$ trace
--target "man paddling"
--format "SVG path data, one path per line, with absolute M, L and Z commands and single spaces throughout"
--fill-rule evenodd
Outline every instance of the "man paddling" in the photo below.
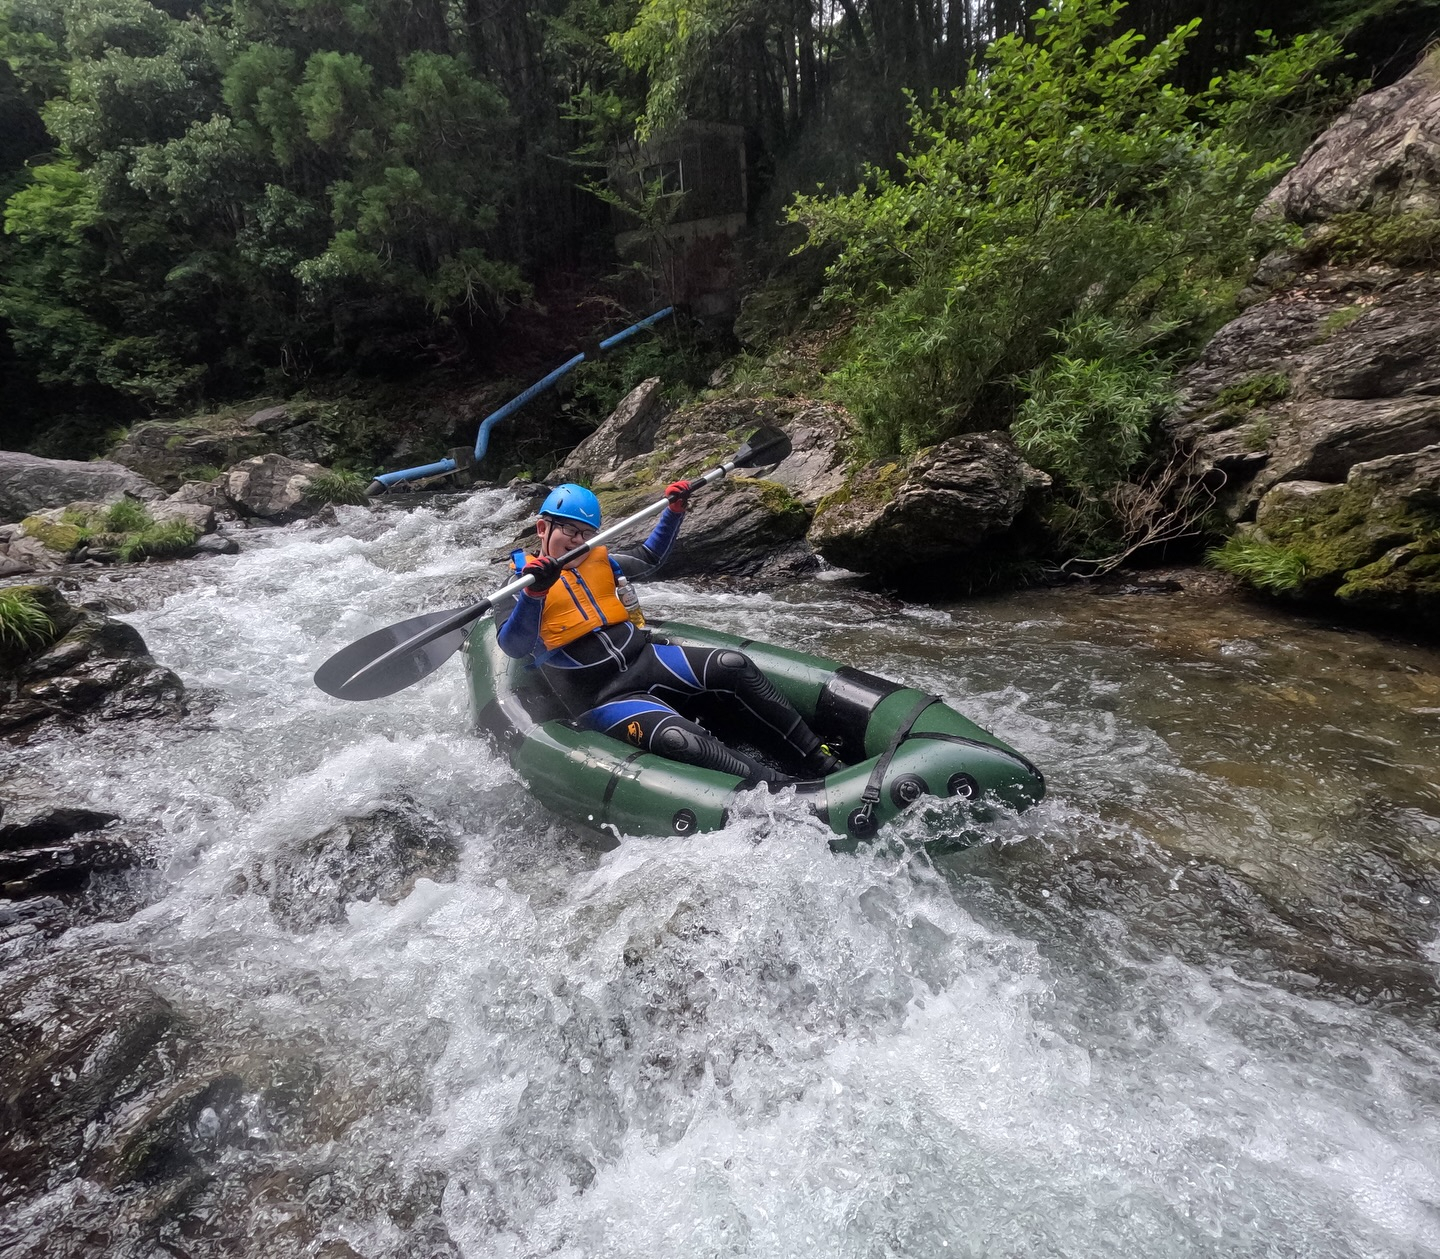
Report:
M 692 485 L 683 479 L 666 487 L 668 503 L 637 556 L 613 557 L 600 545 L 561 568 L 557 559 L 593 537 L 601 526 L 601 507 L 593 492 L 576 484 L 559 485 L 543 501 L 536 524 L 539 546 L 534 557 L 517 551 L 512 560 L 517 572 L 535 579 L 519 596 L 497 634 L 501 650 L 515 659 L 533 655 L 553 688 L 582 725 L 666 757 L 775 787 L 797 780 L 729 746 L 676 710 L 705 695 L 719 696 L 744 718 L 755 743 L 784 761 L 799 766 L 799 777 L 819 778 L 840 765 L 795 710 L 746 655 L 728 648 L 682 647 L 667 643 L 635 623 L 620 596 L 619 584 L 626 574 L 653 571 L 671 551 L 682 523 Z

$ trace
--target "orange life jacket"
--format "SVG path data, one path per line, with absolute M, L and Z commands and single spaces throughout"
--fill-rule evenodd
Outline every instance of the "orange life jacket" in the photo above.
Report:
M 566 645 L 601 627 L 628 621 L 629 613 L 616 594 L 614 573 L 604 545 L 591 550 L 575 568 L 564 570 L 555 585 L 547 592 L 541 618 L 540 639 L 545 649 L 549 650 Z

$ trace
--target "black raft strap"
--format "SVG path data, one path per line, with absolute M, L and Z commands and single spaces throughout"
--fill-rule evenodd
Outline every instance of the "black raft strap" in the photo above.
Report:
M 858 831 L 868 831 L 873 826 L 873 811 L 881 798 L 881 789 L 885 775 L 898 749 L 909 735 L 915 723 L 926 709 L 940 700 L 936 695 L 924 694 L 897 727 L 888 745 L 876 761 L 861 796 L 862 805 L 852 816 L 852 826 Z

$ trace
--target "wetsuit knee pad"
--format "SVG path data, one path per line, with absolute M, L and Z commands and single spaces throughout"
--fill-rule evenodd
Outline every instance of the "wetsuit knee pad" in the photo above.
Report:
M 679 760 L 686 760 L 703 756 L 709 752 L 702 740 L 697 734 L 674 723 L 668 723 L 657 734 L 654 741 L 654 750 L 664 756 Z
M 761 676 L 760 671 L 750 658 L 744 654 L 733 650 L 722 650 L 718 652 L 714 662 L 727 673 L 733 675 L 739 680 L 750 681 Z

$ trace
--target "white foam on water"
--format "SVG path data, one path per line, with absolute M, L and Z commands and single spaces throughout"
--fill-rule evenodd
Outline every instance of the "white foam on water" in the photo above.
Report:
M 1108 648 L 1053 644 L 1064 617 L 999 618 L 867 603 L 824 581 L 773 598 L 663 584 L 645 593 L 646 608 L 845 659 L 947 696 L 1044 767 L 1054 794 L 1040 809 L 994 821 L 980 858 L 1027 853 L 1032 867 L 936 866 L 917 841 L 965 822 L 952 804 L 855 856 L 831 853 L 826 830 L 788 797 L 751 796 L 726 832 L 681 840 L 628 838 L 608 853 L 532 803 L 500 756 L 472 736 L 456 664 L 377 704 L 343 705 L 310 686 L 312 669 L 350 639 L 417 612 L 462 604 L 498 583 L 492 554 L 524 517 L 510 496 L 487 492 L 454 508 L 383 517 L 345 509 L 337 527 L 272 531 L 240 556 L 133 578 L 143 608 L 131 616 L 158 658 L 215 699 L 210 712 L 178 733 L 144 728 L 128 739 L 42 743 L 21 754 L 77 802 L 156 822 L 166 887 L 132 920 L 73 931 L 60 948 L 117 945 L 210 1036 L 326 1042 L 376 1099 L 366 1119 L 288 1152 L 363 1182 L 383 1167 L 407 1184 L 444 1183 L 437 1209 L 465 1256 L 1188 1255 L 1420 1256 L 1440 1252 L 1440 1057 L 1427 1030 L 1405 1016 L 1235 973 L 1225 923 L 1188 903 L 1117 884 L 1110 899 L 1088 900 L 1067 854 L 1107 850 L 1157 869 L 1181 892 L 1190 868 L 1163 847 L 1176 834 L 1227 852 L 1264 844 L 1277 829 L 1275 799 L 1189 764 L 1170 734 L 1125 712 L 1126 662 Z M 340 922 L 301 933 L 282 927 L 247 873 L 342 818 L 398 801 L 438 819 L 461 845 L 454 882 L 421 878 L 398 903 L 352 902 Z M 420 1243 L 385 1199 L 362 1209 L 363 1192 L 336 1207 L 330 1231 L 365 1256 L 415 1254 Z M 61 1220 L 80 1182 L 24 1207 L 37 1232 Z M 1146 688 L 1190 704 L 1194 682 L 1174 669 Z M 1156 946 L 1152 919 L 1169 911 L 1174 950 Z M 1215 952 L 1213 965 L 1179 957 L 1197 937 Z M 387 1069 L 410 1083 L 383 1088 Z

